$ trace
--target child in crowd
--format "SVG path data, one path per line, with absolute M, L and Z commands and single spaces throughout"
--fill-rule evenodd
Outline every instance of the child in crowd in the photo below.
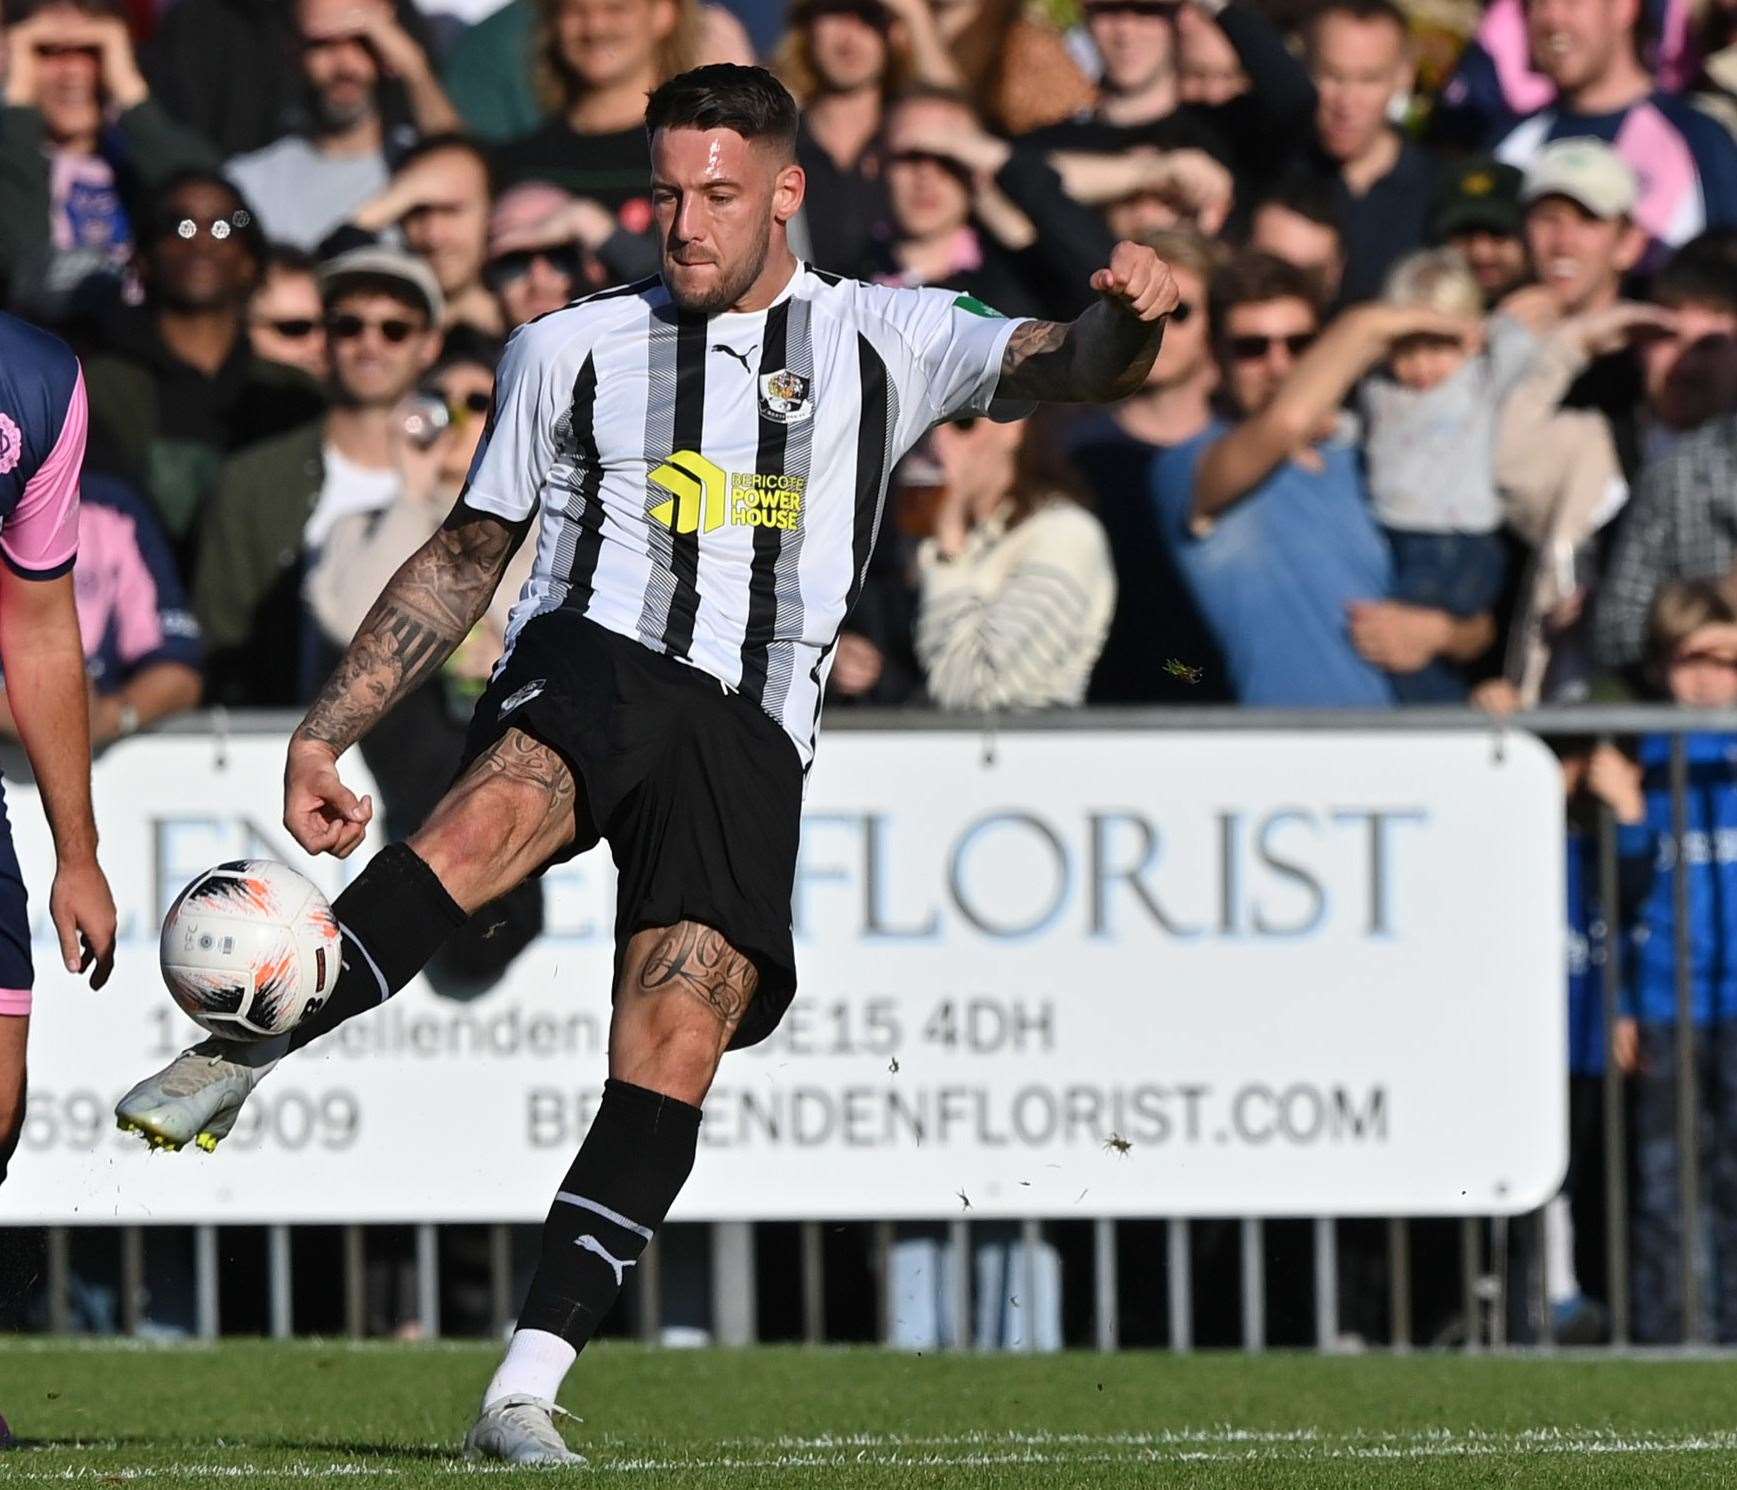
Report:
M 1394 344 L 1384 368 L 1364 380 L 1361 393 L 1369 487 L 1374 507 L 1394 552 L 1394 599 L 1467 619 L 1492 612 L 1503 590 L 1507 555 L 1499 531 L 1504 517 L 1495 482 L 1495 436 L 1499 403 L 1524 370 L 1535 346 L 1531 334 L 1510 318 L 1498 316 L 1488 322 L 1482 345 L 1435 335 L 1409 336 Z M 1385 287 L 1384 302 L 1476 320 L 1483 316 L 1483 297 L 1469 268 L 1456 250 L 1440 249 L 1411 254 L 1395 266 Z M 1395 694 L 1404 703 L 1448 703 L 1466 697 L 1464 682 L 1449 665 L 1439 659 L 1418 672 L 1394 675 Z
M 1670 1344 L 1682 1340 L 1684 1295 L 1679 1180 L 1683 1161 L 1699 1165 L 1702 1212 L 1696 1227 L 1707 1246 L 1696 1278 L 1706 1328 L 1719 1343 L 1737 1343 L 1737 856 L 1737 734 L 1708 732 L 1688 734 L 1687 840 L 1679 847 L 1675 839 L 1670 781 L 1671 736 L 1647 736 L 1641 743 L 1647 837 L 1656 871 L 1636 928 L 1632 976 L 1625 981 L 1628 1009 L 1638 1022 L 1638 1039 L 1617 1040 L 1618 1061 L 1635 1069 L 1634 1325 L 1637 1341 Z M 1648 661 L 1672 701 L 1689 708 L 1737 708 L 1737 574 L 1723 579 L 1671 582 L 1662 587 L 1651 610 Z M 1682 1157 L 1677 1145 L 1677 874 L 1686 872 L 1696 1106 L 1700 1152 Z

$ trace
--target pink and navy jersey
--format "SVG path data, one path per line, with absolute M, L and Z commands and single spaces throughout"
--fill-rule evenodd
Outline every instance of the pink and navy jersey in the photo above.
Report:
M 1658 93 L 1614 114 L 1584 115 L 1550 107 L 1519 122 L 1501 139 L 1494 154 L 1524 171 L 1545 145 L 1562 138 L 1595 137 L 1607 143 L 1637 171 L 1641 190 L 1634 217 L 1655 242 L 1674 249 L 1708 228 L 1737 227 L 1737 143 L 1720 123 L 1679 99 Z
M 139 671 L 158 662 L 177 662 L 198 670 L 203 660 L 200 630 L 181 583 L 167 539 L 148 505 L 117 479 L 87 474 L 79 510 L 78 562 L 75 571 L 76 606 L 91 686 L 104 695 L 119 690 Z
M 78 548 L 79 486 L 87 433 L 86 392 L 78 358 L 63 342 L 19 319 L 0 312 L 0 558 L 18 574 L 33 579 L 53 579 L 71 570 Z

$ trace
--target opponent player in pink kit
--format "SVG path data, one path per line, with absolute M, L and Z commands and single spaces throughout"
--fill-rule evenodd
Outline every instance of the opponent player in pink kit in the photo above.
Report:
M 80 472 L 86 440 L 86 398 L 80 363 L 62 341 L 0 312 L 0 660 L 8 704 L 38 784 L 58 856 L 49 909 L 68 972 L 92 971 L 92 988 L 100 988 L 112 969 L 117 917 L 108 884 L 98 864 L 90 787 L 89 698 L 72 574 L 77 548 Z M 26 893 L 0 797 L 0 1182 L 17 1144 L 24 1113 L 26 1050 L 33 977 Z

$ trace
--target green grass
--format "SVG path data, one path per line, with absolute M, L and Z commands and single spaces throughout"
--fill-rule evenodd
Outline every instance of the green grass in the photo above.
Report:
M 1191 1486 L 1296 1489 L 1320 1486 L 1681 1486 L 1737 1482 L 1737 1369 L 1725 1361 L 1239 1356 L 902 1357 L 868 1350 L 653 1352 L 609 1344 L 589 1352 L 569 1382 L 566 1404 L 589 1420 L 575 1434 L 602 1479 L 636 1487 L 1016 1487 Z M 161 1350 L 0 1339 L 0 1404 L 24 1447 L 0 1458 L 0 1486 L 77 1483 L 211 1487 L 311 1485 L 453 1485 L 470 1472 L 453 1453 L 496 1355 L 492 1347 L 240 1343 Z

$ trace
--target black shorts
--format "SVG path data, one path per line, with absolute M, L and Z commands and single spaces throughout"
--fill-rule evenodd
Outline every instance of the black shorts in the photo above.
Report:
M 798 753 L 783 729 L 759 708 L 706 674 L 566 610 L 538 616 L 524 626 L 505 665 L 480 698 L 468 733 L 460 774 L 510 729 L 522 730 L 562 756 L 574 775 L 582 800 L 579 838 L 552 862 L 562 862 L 607 840 L 617 869 L 616 976 L 630 937 L 642 928 L 694 921 L 715 929 L 758 967 L 758 988 L 730 1048 L 756 1044 L 776 1028 L 796 991 L 791 919 L 803 779 Z

